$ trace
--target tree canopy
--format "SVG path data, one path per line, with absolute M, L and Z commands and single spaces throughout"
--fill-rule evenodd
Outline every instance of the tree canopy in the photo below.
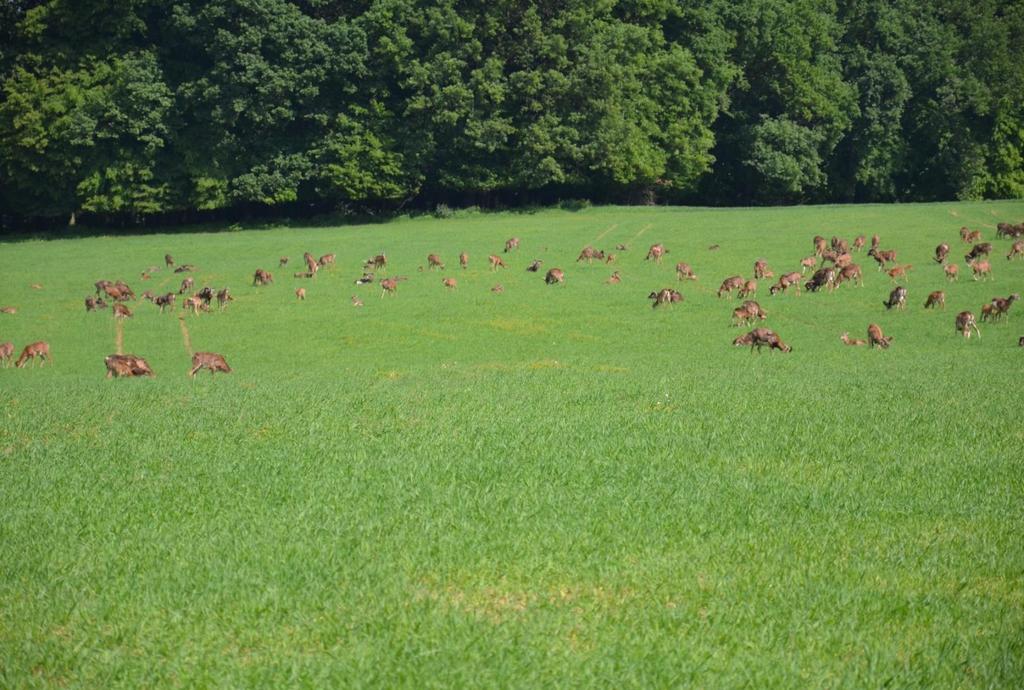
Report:
M 166 212 L 296 204 L 393 207 L 399 204 L 579 197 L 605 201 L 651 201 L 722 204 L 932 200 L 1024 196 L 1024 75 L 1019 56 L 1024 40 L 1024 4 L 1014 0 L 581 0 L 91 0 L 0 0 L 0 217 L 63 217 L 84 213 L 135 220 Z

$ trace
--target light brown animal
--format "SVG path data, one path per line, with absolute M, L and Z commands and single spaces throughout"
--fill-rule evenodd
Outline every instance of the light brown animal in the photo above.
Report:
M 494 285 L 490 290 L 492 293 L 499 294 L 504 292 L 504 288 L 502 284 L 498 284 Z
M 289 257 L 285 256 L 281 256 L 279 259 L 279 268 L 283 267 L 287 265 L 289 261 Z
M 850 338 L 848 333 L 844 332 L 840 337 L 840 340 L 845 344 L 849 346 L 862 346 L 868 344 L 868 340 L 862 339 Z
M 507 266 L 499 256 L 495 255 L 489 255 L 488 259 L 490 264 L 491 270 L 495 271 L 499 268 L 507 268 Z
M 255 286 L 261 286 L 273 283 L 273 278 L 272 274 L 262 269 L 257 269 L 254 275 L 253 284 Z
M 864 287 L 862 271 L 859 265 L 851 263 L 841 268 L 836 277 L 835 284 L 837 287 L 843 283 L 849 281 L 861 287 Z
M 765 260 L 759 259 L 754 262 L 754 278 L 759 280 L 772 277 L 775 276 L 768 266 Z
M 968 262 L 973 274 L 973 280 L 977 280 L 987 278 L 991 279 L 991 266 L 989 260 L 975 260 L 971 262 Z
M 0 313 L 9 315 L 13 315 L 17 313 L 17 308 L 10 306 L 0 307 Z
M 1024 240 L 1020 240 L 1013 243 L 1009 252 L 1007 255 L 1007 260 L 1010 260 L 1016 257 L 1024 257 Z
M 329 253 L 322 256 L 317 260 L 317 264 L 321 267 L 329 266 L 330 265 L 334 265 L 336 261 L 336 254 L 332 253 Z
M 224 309 L 229 301 L 233 301 L 233 298 L 230 294 L 229 288 L 223 288 L 217 292 L 216 296 L 218 303 L 219 308 L 222 310 Z
M 464 270 L 468 268 L 469 255 L 464 251 L 459 254 L 459 259 L 460 267 Z
M 187 313 L 190 309 L 193 315 L 198 315 L 199 311 L 204 308 L 204 301 L 199 297 L 194 295 L 185 299 L 182 304 L 183 308 Z
M 817 256 L 808 256 L 801 260 L 801 274 L 805 274 L 809 270 L 813 270 L 817 265 L 818 261 Z
M 780 276 L 778 283 L 770 287 L 770 294 L 774 295 L 780 292 L 785 293 L 791 287 L 795 287 L 795 291 L 798 296 L 800 295 L 800 282 L 802 277 L 801 273 L 792 272 Z
M 944 272 L 948 281 L 952 282 L 958 280 L 959 268 L 957 264 L 947 264 L 944 268 Z
M 975 317 L 971 311 L 963 311 L 956 316 L 955 323 L 955 330 L 966 338 L 971 338 L 972 328 L 980 339 L 981 335 Z
M 877 346 L 883 349 L 887 349 L 890 345 L 893 338 L 884 336 L 881 328 L 876 324 L 870 324 L 867 331 L 868 341 L 870 348 L 873 349 Z
M 12 342 L 5 342 L 0 345 L 0 363 L 5 369 L 9 366 L 14 353 L 14 346 Z
M 670 288 L 664 288 L 650 293 L 648 299 L 653 299 L 652 308 L 656 308 L 663 305 L 670 305 L 682 301 L 683 297 L 680 293 Z
M 758 287 L 757 281 L 753 280 L 747 280 L 744 284 L 742 288 L 739 289 L 738 296 L 742 299 L 755 294 Z
M 396 294 L 398 281 L 394 278 L 385 278 L 380 280 L 380 284 L 382 288 L 381 299 L 386 294 Z
M 605 283 L 612 284 L 619 284 L 621 281 L 620 273 L 616 270 L 609 278 Z
M 661 243 L 651 245 L 645 260 L 653 260 L 660 265 L 662 257 L 668 253 L 668 251 Z
M 189 372 L 189 377 L 194 377 L 197 372 L 201 369 L 208 369 L 211 373 L 211 377 L 215 372 L 232 373 L 231 369 L 222 355 L 216 353 L 204 352 L 197 352 L 192 357 L 192 368 Z
M 87 296 L 85 299 L 85 305 L 86 311 L 95 311 L 99 309 L 105 309 L 107 305 L 101 298 L 95 298 L 91 296 Z
M 832 250 L 839 255 L 849 253 L 849 243 L 844 239 L 834 236 L 833 236 L 830 243 Z
M 828 249 L 828 244 L 825 238 L 820 236 L 815 236 L 813 240 L 814 248 L 814 252 L 816 256 L 822 256 Z
M 383 253 L 373 256 L 364 263 L 363 268 L 368 269 L 372 268 L 376 270 L 386 268 L 387 264 L 387 260 L 386 255 Z
M 678 281 L 687 280 L 697 280 L 698 278 L 694 273 L 690 265 L 684 262 L 678 262 L 675 267 Z
M 870 249 L 877 249 L 878 246 L 880 246 L 880 239 L 878 234 L 873 234 L 871 241 Z
M 438 255 L 434 254 L 429 254 L 427 258 L 428 265 L 428 269 L 436 269 L 444 270 L 445 266 Z
M 15 368 L 23 368 L 28 360 L 32 360 L 34 367 L 37 359 L 42 367 L 48 362 L 52 361 L 49 344 L 44 341 L 37 341 L 26 346 L 19 357 L 15 364 Z
M 565 277 L 563 271 L 558 268 L 552 268 L 546 273 L 545 280 L 546 284 L 551 285 L 558 283 L 564 284 Z
M 726 278 L 720 286 L 717 292 L 717 297 L 722 298 L 723 294 L 731 296 L 733 290 L 739 290 L 743 288 L 745 284 L 745 281 L 743 277 L 738 275 Z
M 520 238 L 516 237 L 512 237 L 505 242 L 504 251 L 506 253 L 510 251 L 518 249 L 520 242 Z
M 942 291 L 932 291 L 928 296 L 924 305 L 925 309 L 939 308 L 944 309 L 945 307 L 945 293 Z
M 191 276 L 183 280 L 179 289 L 178 293 L 179 295 L 192 290 L 194 286 L 194 280 Z
M 598 256 L 598 252 L 592 246 L 588 245 L 582 249 L 576 261 L 579 262 L 585 260 L 589 265 Z
M 886 272 L 894 282 L 898 279 L 901 278 L 908 280 L 908 273 L 912 268 L 912 264 L 907 264 L 894 267 Z
M 866 242 L 866 237 L 862 234 L 857 236 L 853 242 L 852 247 L 854 251 L 858 252 L 862 250 Z
M 315 274 L 319 267 L 315 258 L 310 252 L 306 251 L 303 256 L 304 261 L 307 267 L 309 273 Z
M 792 352 L 792 348 L 783 342 L 779 336 L 769 329 L 763 328 L 757 328 L 744 335 L 734 340 L 733 344 L 737 346 L 750 344 L 752 353 L 756 347 L 759 354 L 763 346 L 767 346 L 770 351 L 776 349 L 786 353 Z
M 970 231 L 967 227 L 962 227 L 960 230 L 960 235 L 963 242 L 968 243 L 973 243 L 981 240 L 981 230 Z
M 363 301 L 356 295 L 351 295 L 351 302 L 353 307 L 363 307 L 364 305 Z
M 301 287 L 295 290 L 295 295 L 299 301 L 305 300 L 306 296 L 306 289 Z
M 751 301 L 747 301 L 732 311 L 733 326 L 748 325 L 756 319 L 763 320 L 767 319 L 767 314 L 762 310 L 757 302 Z
M 876 262 L 878 265 L 878 270 L 882 270 L 887 263 L 896 263 L 897 254 L 896 250 L 885 250 L 871 249 L 868 253 Z
M 110 379 L 114 377 L 155 376 L 145 359 L 133 354 L 113 354 L 106 357 L 104 360 L 107 371 L 106 378 Z
M 841 269 L 851 264 L 853 258 L 851 254 L 847 253 L 844 253 L 837 256 L 834 261 L 834 264 L 837 269 Z
M 451 289 L 457 289 L 457 283 L 456 279 L 452 278 L 445 278 L 441 281 L 444 288 Z
M 133 315 L 129 308 L 122 303 L 115 303 L 113 309 L 113 314 L 115 318 L 119 319 L 132 318 Z

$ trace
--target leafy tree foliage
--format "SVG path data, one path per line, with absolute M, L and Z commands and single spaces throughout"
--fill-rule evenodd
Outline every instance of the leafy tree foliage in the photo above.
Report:
M 1024 4 L 1009 0 L 691 0 L 223 0 L 0 0 L 0 216 L 72 217 L 77 212 L 134 220 L 173 210 L 354 202 L 372 206 L 457 200 L 526 199 L 532 194 L 585 196 L 603 200 L 660 200 L 731 204 L 861 200 L 878 201 L 1024 196 L 1024 75 L 1018 55 L 1024 42 Z

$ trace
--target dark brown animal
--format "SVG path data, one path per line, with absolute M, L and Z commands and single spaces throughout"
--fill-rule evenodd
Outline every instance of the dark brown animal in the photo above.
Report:
M 303 272 L 297 272 L 292 275 L 296 278 L 303 279 L 307 279 L 314 278 L 316 274 L 313 272 L 305 271 Z
M 1007 316 L 1009 310 L 1012 306 L 1014 302 L 1020 299 L 1019 293 L 1014 293 L 1005 298 L 999 297 L 995 297 L 991 300 L 992 314 L 993 320 L 999 320 Z
M 160 308 L 162 314 L 167 307 L 173 307 L 176 296 L 175 293 L 170 293 L 170 292 L 164 295 L 158 296 L 154 299 L 154 304 Z
M 1004 222 L 997 223 L 997 237 L 1003 237 L 1016 239 L 1024 235 L 1024 223 L 1016 224 L 1016 225 Z
M 51 357 L 49 344 L 44 341 L 37 341 L 26 346 L 19 357 L 15 364 L 15 368 L 23 368 L 28 360 L 32 359 L 34 367 L 37 357 L 41 367 L 48 362 L 52 361 Z
M 106 378 L 110 379 L 114 377 L 155 376 L 145 359 L 133 354 L 113 354 L 106 357 L 104 360 L 107 371 Z
M 107 305 L 105 301 L 100 298 L 95 298 L 91 296 L 87 296 L 85 299 L 85 305 L 86 311 L 95 311 L 101 309 L 105 309 Z
M 272 274 L 262 269 L 257 269 L 254 275 L 253 284 L 255 286 L 261 286 L 269 284 L 273 282 L 273 278 Z
M 887 263 L 896 263 L 897 253 L 895 250 L 887 250 L 871 249 L 868 253 L 876 262 L 878 265 L 878 270 L 882 270 Z
M 166 253 L 164 258 L 166 267 L 170 267 L 174 266 L 174 260 L 171 254 L 167 254 Z
M 970 231 L 967 227 L 962 227 L 960 230 L 961 239 L 966 243 L 973 243 L 981 240 L 981 230 Z
M 545 279 L 545 283 L 549 285 L 560 283 L 564 284 L 564 278 L 565 280 L 564 272 L 558 268 L 551 268 L 546 274 Z
M 976 319 L 972 312 L 968 311 L 963 311 L 956 316 L 955 323 L 955 330 L 966 338 L 970 339 L 972 330 L 981 338 L 980 330 L 977 325 Z
M 441 270 L 445 270 L 445 266 L 438 255 L 434 254 L 429 254 L 427 258 L 428 265 L 428 269 L 433 269 L 437 268 Z
M 887 349 L 890 345 L 893 338 L 884 336 L 880 327 L 876 324 L 870 324 L 867 331 L 868 341 L 870 348 L 873 349 L 877 346 L 883 349 Z
M 531 272 L 538 272 L 543 262 L 542 260 L 533 260 L 526 269 L 526 271 Z
M 980 257 L 989 255 L 993 248 L 992 243 L 981 243 L 974 245 L 969 253 L 965 255 L 965 261 L 969 263 Z
M 945 309 L 945 293 L 942 291 L 933 291 L 928 296 L 924 305 L 924 309 L 939 308 Z
M 192 290 L 194 286 L 194 279 L 190 277 L 183 280 L 179 289 L 178 293 L 179 295 Z
M 898 286 L 892 290 L 887 301 L 883 302 L 883 305 L 888 309 L 896 308 L 904 311 L 906 305 L 908 292 L 906 288 L 902 286 Z
M 945 264 L 950 251 L 950 246 L 946 243 L 940 243 L 935 249 L 934 261 L 940 264 Z
M 233 298 L 230 294 L 229 288 L 224 288 L 219 290 L 216 295 L 219 307 L 222 311 L 224 309 L 229 301 L 233 301 Z
M 834 236 L 831 239 L 830 246 L 835 253 L 840 255 L 849 253 L 849 243 L 844 239 Z
M 197 372 L 201 369 L 207 369 L 211 372 L 211 376 L 216 372 L 231 373 L 232 369 L 228 365 L 224 357 L 220 354 L 207 352 L 197 352 L 192 357 L 192 368 L 189 372 L 189 377 L 194 377 Z
M 279 259 L 279 268 L 287 265 L 289 261 L 289 257 L 285 256 L 281 256 Z
M 834 290 L 836 277 L 836 272 L 834 268 L 827 267 L 818 269 L 812 276 L 812 278 L 804 285 L 804 289 L 810 292 L 816 292 L 823 287 L 827 287 L 830 292 Z
M 190 264 L 183 264 L 175 269 L 174 273 L 178 273 L 191 272 L 195 270 L 194 265 Z
M 662 257 L 668 253 L 668 251 L 662 244 L 658 243 L 651 246 L 645 260 L 653 260 L 660 265 Z
M 510 251 L 515 250 L 519 248 L 520 240 L 518 237 L 512 237 L 505 242 L 504 251 L 506 253 Z
M 14 353 L 14 346 L 12 342 L 7 342 L 0 344 L 0 363 L 5 369 L 9 366 Z
M 95 293 L 98 297 L 101 293 L 105 292 L 108 287 L 113 287 L 114 284 L 110 281 L 106 280 L 100 280 L 95 283 Z
M 738 275 L 726 278 L 720 286 L 717 292 L 717 296 L 720 298 L 724 295 L 728 295 L 731 297 L 733 290 L 739 290 L 743 288 L 745 284 L 745 281 L 743 277 Z

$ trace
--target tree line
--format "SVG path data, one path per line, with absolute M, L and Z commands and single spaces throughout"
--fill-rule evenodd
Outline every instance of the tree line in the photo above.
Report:
M 1024 4 L 1017 0 L 215 0 L 0 0 L 0 216 L 10 219 L 81 217 L 139 220 L 159 214 L 239 209 L 354 206 L 379 209 L 440 204 L 519 204 L 563 198 L 640 203 L 754 204 L 1024 197 Z

